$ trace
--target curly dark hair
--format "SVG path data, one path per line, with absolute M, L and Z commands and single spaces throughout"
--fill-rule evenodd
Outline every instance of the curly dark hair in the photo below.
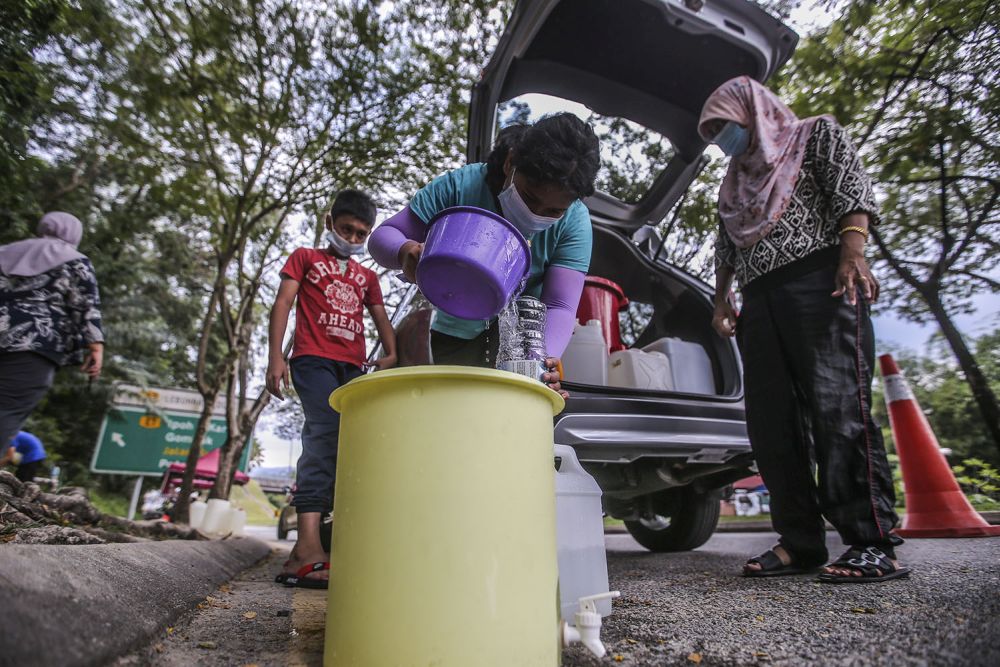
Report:
M 514 148 L 513 165 L 528 177 L 541 182 L 558 184 L 578 198 L 590 196 L 595 192 L 594 183 L 600 164 L 599 141 L 592 127 L 571 113 L 560 113 L 544 117 L 525 129 Z
M 494 141 L 493 147 L 486 160 L 487 170 L 486 180 L 492 191 L 497 194 L 502 188 L 505 178 L 503 168 L 509 151 L 515 147 L 529 126 L 522 123 L 516 123 L 505 127 L 499 131 Z
M 561 113 L 544 117 L 532 125 L 516 124 L 505 127 L 497 134 L 492 151 L 487 158 L 487 182 L 495 192 L 501 191 L 504 180 L 503 167 L 509 151 L 514 150 L 513 165 L 532 180 L 555 184 L 565 189 L 578 199 L 594 193 L 594 182 L 600 163 L 598 138 L 589 125 L 570 113 Z

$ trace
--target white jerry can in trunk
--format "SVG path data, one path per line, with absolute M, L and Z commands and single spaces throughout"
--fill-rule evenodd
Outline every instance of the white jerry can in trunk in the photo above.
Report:
M 572 447 L 565 445 L 555 445 L 554 452 L 560 463 L 555 475 L 556 501 L 556 533 L 561 617 L 573 626 L 580 598 L 608 593 L 609 587 L 603 525 L 602 493 L 598 483 L 582 468 Z M 597 612 L 603 617 L 611 614 L 612 603 L 609 597 L 596 602 Z

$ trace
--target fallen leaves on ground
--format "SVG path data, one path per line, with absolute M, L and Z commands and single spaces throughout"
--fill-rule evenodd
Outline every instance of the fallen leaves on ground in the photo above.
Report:
M 614 654 L 613 658 L 615 662 L 621 662 L 625 659 L 624 658 L 621 654 Z
M 197 644 L 198 648 L 207 649 L 217 649 L 217 644 L 213 641 L 202 641 Z
M 854 613 L 863 614 L 873 614 L 877 613 L 877 609 L 870 607 L 854 607 L 850 610 Z
M 257 612 L 253 611 L 249 611 L 242 614 L 245 619 L 251 620 L 257 617 Z
M 687 657 L 688 661 L 692 662 L 697 664 L 702 662 L 702 658 L 701 654 L 697 652 L 692 652 Z

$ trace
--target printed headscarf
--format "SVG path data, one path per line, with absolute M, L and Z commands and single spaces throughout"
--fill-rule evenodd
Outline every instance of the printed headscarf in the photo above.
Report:
M 749 129 L 750 137 L 747 151 L 731 159 L 719 192 L 719 213 L 727 231 L 736 246 L 743 248 L 751 246 L 769 233 L 789 205 L 804 158 L 806 145 L 817 121 L 821 118 L 833 119 L 830 115 L 799 119 L 774 93 L 750 77 L 742 76 L 726 81 L 710 95 L 704 104 L 698 127 L 699 134 L 707 141 L 713 139 L 705 133 L 705 123 L 715 119 L 735 122 Z
M 64 212 L 49 212 L 44 215 L 39 222 L 37 229 L 38 237 L 0 246 L 0 270 L 4 275 L 27 277 L 39 275 L 67 262 L 84 257 L 76 248 L 82 237 L 82 223 L 74 216 Z

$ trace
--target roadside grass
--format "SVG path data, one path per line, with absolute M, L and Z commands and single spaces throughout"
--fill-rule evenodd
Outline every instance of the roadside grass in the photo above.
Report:
M 764 513 L 751 516 L 727 515 L 720 516 L 719 521 L 721 523 L 736 523 L 770 521 L 770 514 Z
M 250 480 L 245 486 L 233 486 L 230 497 L 230 501 L 233 506 L 242 508 L 246 512 L 248 525 L 260 525 L 273 526 L 277 524 L 277 518 L 276 513 L 278 508 L 273 505 L 256 480 Z
M 101 513 L 111 516 L 125 517 L 129 507 L 130 497 L 125 495 L 103 491 L 96 488 L 87 489 L 90 501 Z

